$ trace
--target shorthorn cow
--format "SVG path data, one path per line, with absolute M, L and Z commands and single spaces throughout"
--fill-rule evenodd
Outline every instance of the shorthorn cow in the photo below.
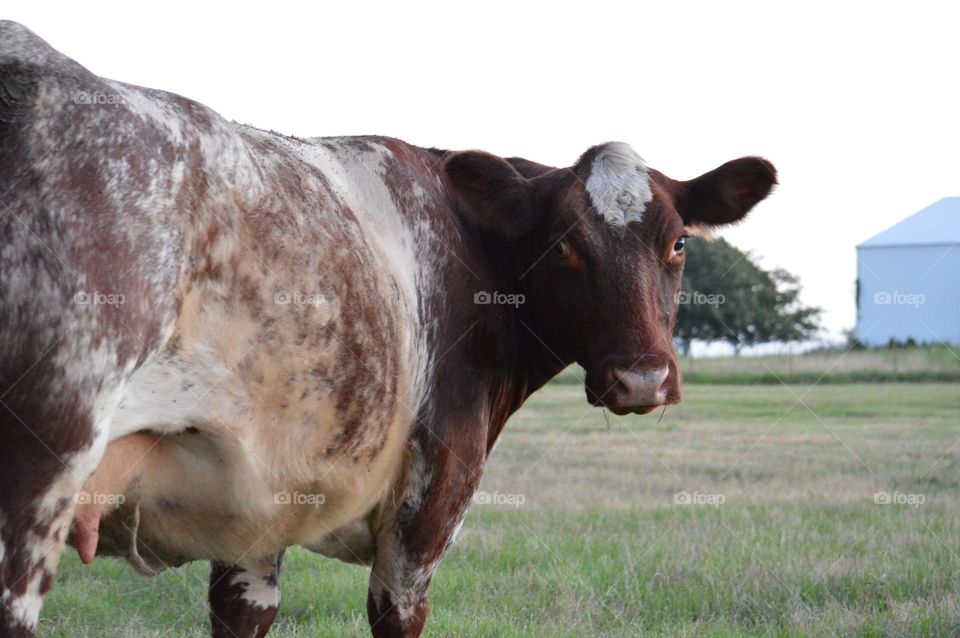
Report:
M 681 384 L 672 338 L 687 234 L 740 220 L 777 182 L 773 165 L 757 157 L 739 158 L 689 181 L 677 181 L 649 167 L 629 145 L 615 141 L 590 148 L 569 168 L 554 168 L 522 159 L 421 148 L 387 137 L 294 138 L 226 121 L 213 110 L 180 96 L 97 77 L 17 23 L 2 22 L 0 31 L 0 635 L 31 637 L 66 541 L 86 563 L 101 555 L 122 556 L 145 575 L 198 559 L 211 561 L 209 600 L 213 636 L 264 637 L 279 607 L 281 557 L 291 544 L 371 568 L 366 607 L 374 636 L 419 636 L 427 616 L 427 589 L 439 562 L 457 533 L 491 450 L 511 414 L 552 376 L 575 361 L 584 367 L 587 401 L 620 414 L 643 413 L 680 400 Z

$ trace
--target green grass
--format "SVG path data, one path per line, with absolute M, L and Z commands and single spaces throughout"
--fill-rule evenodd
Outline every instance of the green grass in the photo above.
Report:
M 684 404 L 646 417 L 621 418 L 587 407 L 581 386 L 554 383 L 535 395 L 509 425 L 486 471 L 482 491 L 524 496 L 521 507 L 474 504 L 459 540 L 436 574 L 426 636 L 711 636 L 958 636 L 960 627 L 960 390 L 952 384 L 876 384 L 864 385 L 688 386 Z M 92 566 L 82 566 L 70 550 L 40 621 L 42 636 L 206 636 L 206 566 L 198 563 L 144 580 L 119 561 L 98 559 Z M 271 637 L 368 636 L 365 614 L 366 571 L 293 549 L 284 563 L 282 606 Z M 874 504 L 877 491 L 923 495 L 920 506 Z M 680 491 L 723 497 L 719 506 L 674 504 Z

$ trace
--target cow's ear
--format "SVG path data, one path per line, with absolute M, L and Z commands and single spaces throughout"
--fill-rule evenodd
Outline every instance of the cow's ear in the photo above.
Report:
M 465 202 L 463 213 L 470 224 L 510 239 L 518 238 L 533 229 L 536 207 L 534 186 L 507 162 L 499 157 L 479 151 L 468 151 L 453 154 L 446 160 L 444 169 L 453 187 Z
M 674 196 L 677 211 L 687 226 L 715 226 L 733 223 L 742 219 L 755 205 L 766 197 L 777 183 L 776 169 L 770 161 L 757 157 L 745 157 L 728 162 L 692 180 L 676 183 Z

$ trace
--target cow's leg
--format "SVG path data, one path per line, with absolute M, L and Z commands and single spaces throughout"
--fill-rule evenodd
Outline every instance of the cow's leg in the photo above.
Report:
M 30 386 L 28 378 L 24 388 L 18 385 L 0 401 L 0 508 L 0 636 L 31 637 L 35 630 L 43 597 L 52 585 L 74 510 L 76 494 L 97 463 L 104 449 L 106 433 L 96 427 L 91 406 L 86 406 L 76 397 L 58 390 L 60 396 Z
M 263 638 L 267 633 L 278 611 L 280 597 L 279 580 L 282 557 L 282 552 L 275 557 L 240 565 L 212 563 L 209 592 L 210 613 L 213 638 Z
M 378 535 L 377 552 L 370 578 L 367 607 L 372 633 L 377 638 L 415 638 L 420 636 L 428 613 L 427 590 L 436 567 L 458 531 L 479 481 L 485 452 L 483 436 L 454 447 L 452 443 L 442 443 L 432 434 L 421 431 L 412 439 L 407 468 L 406 489 L 397 509 Z
M 108 442 L 110 424 L 130 373 L 134 369 L 142 344 L 126 332 L 120 335 L 91 323 L 89 307 L 50 295 L 39 297 L 25 293 L 19 297 L 22 313 L 10 313 L 11 303 L 0 300 L 0 497 L 0 636 L 32 636 L 45 592 L 51 587 L 75 509 L 77 494 L 99 463 Z M 96 546 L 95 520 L 86 520 L 81 534 L 87 557 L 91 556 Z M 50 322 L 48 331 L 32 324 L 42 318 Z

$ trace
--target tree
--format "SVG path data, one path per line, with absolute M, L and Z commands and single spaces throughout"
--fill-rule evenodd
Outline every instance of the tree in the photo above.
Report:
M 692 237 L 687 243 L 687 253 L 680 309 L 675 333 L 685 355 L 693 340 L 724 341 L 732 345 L 736 354 L 745 346 L 776 341 L 790 342 L 807 339 L 818 331 L 820 308 L 803 306 L 799 298 L 801 288 L 797 277 L 782 269 L 765 271 L 756 264 L 750 254 L 741 251 L 723 239 L 709 241 Z

